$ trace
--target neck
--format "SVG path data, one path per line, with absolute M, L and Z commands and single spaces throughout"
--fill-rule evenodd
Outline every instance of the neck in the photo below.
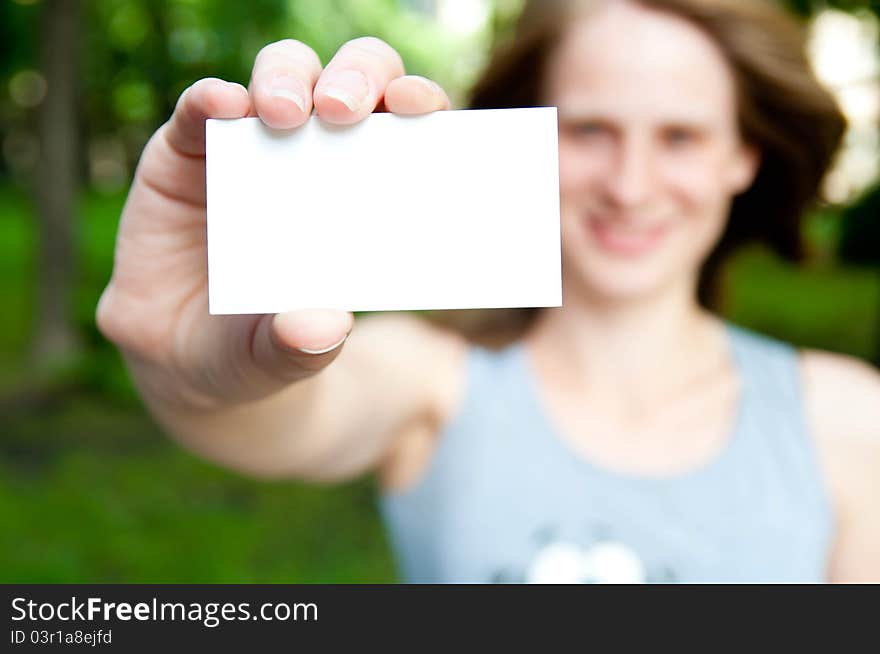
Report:
M 713 349 L 718 343 L 718 320 L 697 304 L 692 283 L 683 283 L 647 297 L 623 301 L 598 298 L 582 292 L 571 292 L 564 299 L 564 307 L 543 310 L 525 339 L 527 345 L 554 375 L 577 387 L 582 383 L 633 391 L 640 394 L 677 379 L 676 371 L 689 370 L 707 359 L 715 359 Z

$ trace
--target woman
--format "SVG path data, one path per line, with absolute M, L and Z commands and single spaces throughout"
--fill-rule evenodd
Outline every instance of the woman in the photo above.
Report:
M 218 80 L 201 80 L 183 94 L 173 115 L 146 147 L 122 217 L 113 276 L 98 307 L 98 325 L 121 349 L 148 406 L 176 439 L 200 455 L 252 475 L 336 482 L 375 469 L 382 483 L 381 507 L 407 581 L 842 581 L 880 578 L 880 378 L 870 367 L 846 357 L 794 348 L 727 324 L 706 309 L 719 263 L 733 245 L 761 238 L 786 255 L 797 255 L 797 223 L 815 192 L 843 130 L 835 105 L 809 74 L 798 33 L 780 13 L 763 4 L 726 0 L 622 0 L 583 3 L 529 3 L 513 47 L 497 56 L 475 94 L 476 106 L 554 105 L 559 107 L 564 307 L 530 312 L 514 342 L 497 351 L 470 344 L 460 333 L 407 314 L 386 313 L 354 319 L 348 312 L 311 310 L 272 316 L 208 316 L 206 300 L 203 120 L 257 115 L 271 127 L 290 128 L 305 122 L 314 106 L 320 118 L 344 125 L 361 120 L 379 105 L 395 113 L 421 113 L 448 108 L 446 94 L 433 82 L 405 74 L 400 58 L 388 45 L 370 37 L 346 43 L 324 69 L 309 47 L 290 40 L 268 45 L 256 58 L 249 90 Z

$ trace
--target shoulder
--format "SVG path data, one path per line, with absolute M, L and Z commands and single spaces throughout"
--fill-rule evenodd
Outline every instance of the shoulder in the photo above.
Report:
M 810 431 L 820 440 L 834 443 L 860 441 L 880 443 L 880 371 L 858 358 L 826 351 L 798 348 L 790 343 L 728 322 L 728 327 L 741 356 L 749 357 L 751 365 L 769 379 L 781 382 L 789 380 L 793 372 L 800 381 L 804 410 Z
M 863 444 L 880 448 L 880 373 L 873 366 L 853 357 L 817 350 L 803 350 L 800 357 L 800 366 L 805 398 L 805 407 L 810 424 L 818 439 L 832 443 L 841 443 L 847 445 Z
M 848 496 L 853 488 L 874 478 L 880 479 L 880 374 L 868 364 L 849 356 L 814 350 L 806 350 L 801 353 L 800 364 L 804 394 L 804 407 L 809 427 L 815 439 L 820 456 L 827 469 L 830 480 L 840 493 Z
M 880 373 L 871 366 L 854 358 L 827 352 L 807 350 L 800 357 L 805 400 L 805 411 L 836 511 L 837 535 L 830 567 L 831 579 L 841 581 L 880 581 L 880 560 L 873 554 L 880 545 Z

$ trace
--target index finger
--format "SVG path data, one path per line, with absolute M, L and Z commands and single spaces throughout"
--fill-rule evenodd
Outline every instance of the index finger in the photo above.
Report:
M 400 56 L 390 45 L 375 37 L 362 37 L 350 41 L 343 45 L 327 65 L 315 86 L 314 99 L 315 108 L 322 119 L 339 124 L 350 124 L 361 120 L 371 113 L 383 98 L 387 86 L 392 80 L 405 74 L 403 62 Z
M 163 134 L 169 144 L 176 152 L 189 156 L 205 156 L 205 120 L 209 118 L 236 118 L 246 116 L 250 106 L 246 90 L 241 85 L 214 78 L 205 78 L 194 83 L 183 92 L 177 102 L 174 112 L 162 129 Z

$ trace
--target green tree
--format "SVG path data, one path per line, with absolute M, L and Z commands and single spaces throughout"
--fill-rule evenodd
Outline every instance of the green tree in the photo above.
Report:
M 77 180 L 78 129 L 77 124 L 77 47 L 79 8 L 77 0 L 48 0 L 44 3 L 40 39 L 41 60 L 47 86 L 46 95 L 39 114 L 40 159 L 35 187 L 39 229 L 39 259 L 37 268 L 38 312 L 33 348 L 37 363 L 41 364 L 70 358 L 78 349 L 78 339 L 72 316 L 72 305 L 75 280 L 73 206 Z

